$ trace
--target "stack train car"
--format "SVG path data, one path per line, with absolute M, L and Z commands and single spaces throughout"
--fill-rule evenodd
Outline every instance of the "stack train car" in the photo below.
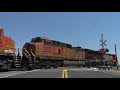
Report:
M 54 40 L 51 40 L 47 38 L 42 37 L 38 37 L 32 38 L 30 42 L 26 42 L 22 49 L 22 53 L 21 55 L 19 50 L 18 48 L 18 53 L 16 53 L 15 44 L 14 39 L 13 41 L 10 37 L 6 37 L 2 28 L 0 28 L 0 70 L 6 69 L 8 70 L 15 69 L 19 69 L 26 68 L 30 70 L 32 69 L 39 68 L 49 68 L 54 67 L 54 68 L 66 66 L 74 66 L 81 67 L 79 66 L 88 67 L 95 67 L 101 65 L 108 65 L 115 66 L 117 62 L 116 59 L 117 58 L 116 55 L 107 53 L 108 54 L 104 54 L 104 55 L 98 51 L 93 50 L 89 49 L 85 49 L 80 47 L 74 47 L 70 44 L 65 43 Z

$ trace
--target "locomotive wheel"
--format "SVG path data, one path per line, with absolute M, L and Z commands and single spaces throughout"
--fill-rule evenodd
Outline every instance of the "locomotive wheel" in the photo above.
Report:
M 39 69 L 42 69 L 42 66 L 39 66 Z
M 28 67 L 28 70 L 33 70 L 35 68 L 31 67 Z
M 2 68 L 0 68 L 0 72 L 2 72 Z
M 52 67 L 50 66 L 45 66 L 45 69 L 50 69 Z
M 54 66 L 54 68 L 58 68 L 58 66 Z

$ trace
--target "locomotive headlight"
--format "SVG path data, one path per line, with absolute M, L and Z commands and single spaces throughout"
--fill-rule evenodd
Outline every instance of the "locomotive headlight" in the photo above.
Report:
M 4 53 L 14 53 L 14 50 L 10 49 L 8 50 L 4 50 Z

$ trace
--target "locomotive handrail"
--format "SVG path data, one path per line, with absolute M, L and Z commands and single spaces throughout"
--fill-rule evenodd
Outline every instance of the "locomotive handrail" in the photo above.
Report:
M 19 47 L 18 49 L 18 53 L 17 56 L 20 57 L 21 55 L 19 51 Z
M 13 50 L 13 51 L 17 57 L 17 53 L 16 50 Z
M 27 50 L 28 49 L 24 48 L 22 49 L 25 50 L 25 51 L 28 55 L 30 58 L 31 56 Z M 25 53 L 24 52 L 24 54 L 25 54 Z
M 35 56 L 33 52 L 32 53 L 32 48 L 31 51 L 32 56 L 36 57 Z

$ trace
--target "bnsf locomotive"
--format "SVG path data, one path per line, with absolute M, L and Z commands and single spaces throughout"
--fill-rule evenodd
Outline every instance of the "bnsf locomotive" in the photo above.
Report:
M 4 32 L 2 28 L 0 28 L 0 70 L 3 69 L 9 69 L 14 66 L 13 63 L 13 61 L 15 57 L 15 43 L 10 37 L 6 37 L 4 34 Z
M 98 51 L 93 50 L 89 49 L 84 49 L 80 47 L 72 47 L 72 45 L 57 41 L 48 39 L 48 38 L 41 37 L 31 38 L 33 39 L 29 42 L 25 43 L 25 44 L 22 49 L 22 55 L 20 55 L 19 50 L 18 48 L 18 54 L 15 53 L 14 41 L 12 39 L 5 36 L 2 29 L 0 29 L 0 38 L 1 42 L 0 47 L 1 52 L 0 57 L 0 69 L 4 69 L 4 68 L 8 69 L 15 68 L 26 68 L 31 69 L 36 68 L 40 68 L 44 67 L 45 68 L 49 68 L 53 67 L 56 68 L 60 66 L 84 66 L 93 67 L 101 65 L 116 65 L 116 56 L 113 54 L 105 54 L 103 58 L 103 54 Z

